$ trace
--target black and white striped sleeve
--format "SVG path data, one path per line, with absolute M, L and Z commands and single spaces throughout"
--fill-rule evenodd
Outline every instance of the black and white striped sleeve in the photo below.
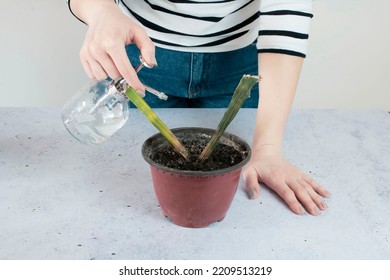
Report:
M 259 53 L 269 52 L 274 53 L 280 53 L 302 57 L 306 57 L 309 34 L 310 21 L 313 16 L 312 12 L 313 0 L 292 0 L 288 1 L 284 0 L 261 0 L 260 9 L 259 27 L 257 47 Z

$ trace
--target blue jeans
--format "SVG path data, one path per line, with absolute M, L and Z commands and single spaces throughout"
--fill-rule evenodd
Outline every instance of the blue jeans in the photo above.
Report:
M 168 100 L 164 101 L 150 93 L 146 93 L 145 100 L 152 108 L 224 108 L 228 106 L 235 89 L 244 74 L 258 75 L 258 63 L 257 50 L 254 43 L 244 48 L 232 51 L 217 53 L 198 53 L 175 51 L 156 47 L 156 59 L 159 65 L 151 69 L 144 68 L 137 73 L 142 82 L 151 87 L 168 95 Z M 244 103 L 242 107 L 251 108 L 257 108 L 259 95 L 258 90 L 258 85 L 254 85 L 250 97 Z M 139 49 L 134 45 L 127 45 L 126 50 L 131 62 L 134 67 L 140 63 L 139 58 Z M 135 107 L 132 103 L 130 107 Z

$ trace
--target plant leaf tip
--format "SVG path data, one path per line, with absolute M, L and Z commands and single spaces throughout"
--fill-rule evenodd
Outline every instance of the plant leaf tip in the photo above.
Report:
M 253 78 L 257 80 L 257 82 L 259 82 L 263 79 L 262 78 L 260 75 L 256 75 L 244 74 L 243 77 L 246 78 Z

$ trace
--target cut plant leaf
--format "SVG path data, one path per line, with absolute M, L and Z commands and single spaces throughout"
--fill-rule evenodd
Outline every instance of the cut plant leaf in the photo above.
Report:
M 198 161 L 200 165 L 203 162 L 210 156 L 223 133 L 234 118 L 238 112 L 245 100 L 249 97 L 252 87 L 261 80 L 261 76 L 244 75 L 241 79 L 233 95 L 229 105 L 214 134 L 200 155 Z
M 147 118 L 159 131 L 163 136 L 184 159 L 188 161 L 188 152 L 186 149 L 178 139 L 172 132 L 168 127 L 158 116 L 150 107 L 144 100 L 143 98 L 139 96 L 135 90 L 131 86 L 126 90 L 125 94 L 128 98 Z

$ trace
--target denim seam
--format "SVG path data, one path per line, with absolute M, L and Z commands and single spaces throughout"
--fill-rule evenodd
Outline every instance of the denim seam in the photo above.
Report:
M 194 55 L 192 52 L 191 54 L 190 69 L 188 87 L 187 93 L 187 97 L 191 98 L 191 88 L 193 80 L 193 70 L 194 64 L 193 66 L 194 62 Z

